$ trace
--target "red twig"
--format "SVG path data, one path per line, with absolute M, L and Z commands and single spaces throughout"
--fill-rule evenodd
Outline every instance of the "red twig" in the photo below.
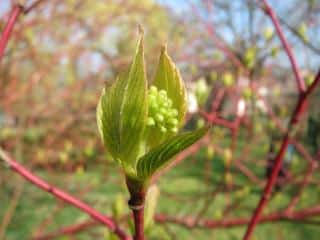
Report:
M 290 141 L 290 132 L 299 121 L 301 116 L 304 112 L 306 108 L 308 96 L 312 93 L 316 86 L 320 81 L 320 70 L 315 79 L 308 89 L 305 92 L 301 93 L 298 102 L 294 111 L 290 122 L 289 127 L 282 142 L 280 149 L 275 159 L 275 164 L 272 171 L 271 175 L 264 190 L 263 194 L 255 211 L 251 219 L 244 237 L 243 240 L 248 240 L 253 232 L 254 229 L 258 222 L 263 210 L 269 199 L 274 185 L 277 180 L 278 175 L 282 164 L 282 161 Z
M 20 13 L 27 14 L 33 9 L 39 5 L 40 3 L 44 1 L 45 0 L 37 0 L 29 6 L 30 7 L 25 8 L 21 5 L 18 4 L 14 6 L 11 12 L 10 12 L 8 21 L 1 35 L 0 44 L 0 62 L 4 54 L 7 44 L 9 40 L 14 26 L 17 21 L 18 17 L 22 14 Z
M 296 80 L 298 88 L 300 93 L 304 92 L 306 88 L 305 83 L 302 77 L 294 56 L 293 52 L 290 45 L 286 39 L 282 30 L 279 22 L 275 13 L 267 1 L 268 0 L 262 0 L 263 4 L 263 9 L 267 15 L 269 15 L 275 27 L 279 37 L 286 52 L 289 58 Z
M 23 177 L 28 181 L 43 190 L 53 195 L 57 198 L 79 209 L 83 212 L 87 214 L 93 219 L 105 225 L 121 239 L 124 240 L 129 240 L 130 238 L 126 235 L 124 231 L 120 229 L 118 225 L 110 218 L 100 213 L 85 203 L 79 200 L 67 193 L 49 184 L 40 178 L 36 176 L 17 162 L 10 157 L 0 148 L 0 158 L 5 161 L 5 162 L 13 171 L 17 173 Z
M 219 117 L 219 116 L 216 115 L 216 113 L 208 113 L 204 111 L 200 110 L 199 111 L 200 115 L 208 122 L 212 124 L 214 124 L 225 127 L 231 130 L 232 132 L 236 127 L 237 129 L 237 124 L 238 122 L 236 118 L 233 122 L 232 120 L 232 122 Z
M 79 232 L 94 226 L 97 226 L 97 222 L 95 221 L 89 220 L 78 224 L 62 228 L 55 232 L 50 233 L 42 236 L 31 238 L 34 240 L 47 240 L 56 238 L 63 235 L 71 235 Z
M 135 231 L 134 240 L 144 240 L 144 209 L 142 206 L 142 208 L 134 210 L 132 210 L 134 219 Z
M 9 39 L 13 28 L 19 16 L 22 12 L 23 11 L 23 7 L 20 5 L 15 5 L 10 14 L 9 17 L 8 21 L 1 35 L 0 44 L 0 60 L 2 59 L 5 50 Z
M 224 228 L 235 227 L 247 224 L 251 220 L 246 217 L 233 218 L 229 219 L 217 220 L 206 219 L 202 219 L 196 222 L 194 217 L 184 216 L 186 217 L 176 217 L 168 216 L 163 214 L 159 214 L 155 216 L 155 220 L 159 223 L 169 223 L 167 222 L 178 224 L 184 226 L 188 228 Z M 269 214 L 265 216 L 262 216 L 259 222 L 262 223 L 277 221 L 301 221 L 309 217 L 318 216 L 320 213 L 320 205 L 316 205 L 316 206 L 302 210 L 296 211 L 289 214 L 285 212 L 277 212 Z
M 224 88 L 219 88 L 217 92 L 214 100 L 211 105 L 211 112 L 214 113 L 218 111 L 218 107 L 219 108 L 226 93 L 226 89 Z

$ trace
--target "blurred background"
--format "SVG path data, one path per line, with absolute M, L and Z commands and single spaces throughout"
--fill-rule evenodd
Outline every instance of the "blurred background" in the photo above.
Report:
M 128 229 L 132 228 L 126 203 L 128 196 L 120 169 L 103 147 L 97 132 L 95 110 L 102 88 L 113 81 L 118 73 L 129 67 L 137 39 L 137 26 L 141 23 L 145 32 L 145 50 L 149 83 L 152 83 L 161 45 L 167 43 L 170 56 L 178 66 L 188 89 L 189 108 L 186 129 L 192 129 L 211 121 L 215 126 L 208 136 L 176 158 L 177 166 L 169 170 L 151 189 L 146 230 L 148 239 L 200 239 L 237 240 L 243 236 L 247 222 L 226 226 L 223 221 L 233 219 L 249 219 L 260 197 L 298 96 L 295 79 L 287 56 L 269 18 L 255 0 L 198 0 L 93 0 L 45 0 L 28 14 L 19 18 L 1 63 L 0 74 L 0 145 L 22 164 L 51 183 L 68 191 L 115 219 Z M 0 239 L 12 240 L 33 239 L 114 239 L 107 229 L 91 222 L 87 216 L 28 183 L 0 162 Z M 291 204 L 297 211 L 318 206 L 320 197 L 320 173 L 306 158 L 306 154 L 315 161 L 319 161 L 320 128 L 319 87 L 310 98 L 309 109 L 293 133 L 297 144 L 291 144 L 286 154 L 275 190 L 264 214 L 279 212 Z M 281 1 L 269 0 L 278 16 L 285 35 L 292 46 L 306 84 L 311 84 L 320 65 L 320 0 L 293 0 Z M 290 221 L 280 219 L 265 222 L 258 226 L 253 239 L 265 240 L 300 239 L 318 240 L 320 235 L 319 217 Z M 0 29 L 3 29 L 14 1 L 0 0 Z M 200 227 L 205 218 L 222 224 L 211 227 Z M 59 234 L 60 229 L 72 226 L 79 227 L 71 234 Z M 27 6 L 33 1 L 21 1 Z M 173 217 L 180 221 L 169 221 Z

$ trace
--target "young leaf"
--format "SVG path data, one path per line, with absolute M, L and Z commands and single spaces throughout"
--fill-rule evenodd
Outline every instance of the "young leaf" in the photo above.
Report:
M 161 52 L 157 70 L 153 84 L 160 90 L 162 89 L 166 91 L 169 97 L 173 103 L 172 107 L 178 110 L 178 114 L 179 126 L 182 126 L 186 111 L 186 92 L 184 84 L 179 72 L 175 65 L 168 54 L 165 46 L 162 46 Z
M 137 165 L 137 172 L 138 176 L 142 179 L 146 179 L 151 176 L 159 169 L 169 162 L 172 157 L 191 145 L 198 140 L 208 131 L 209 127 L 203 127 L 203 128 L 190 132 L 180 134 L 170 138 L 151 150 L 146 154 L 139 159 Z
M 111 87 L 107 89 L 105 88 L 100 99 L 97 109 L 97 119 L 99 131 L 103 139 L 104 143 L 114 158 L 121 161 L 124 166 L 129 165 L 136 160 L 147 119 L 147 81 L 145 75 L 145 70 L 143 50 L 143 38 L 142 36 L 138 44 L 134 60 L 127 75 L 121 75 Z

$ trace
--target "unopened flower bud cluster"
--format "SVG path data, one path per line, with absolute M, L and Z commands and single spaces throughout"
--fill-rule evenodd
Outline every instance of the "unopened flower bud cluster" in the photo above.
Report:
M 149 91 L 148 96 L 149 107 L 148 110 L 148 120 L 147 125 L 158 128 L 163 133 L 169 132 L 176 133 L 178 130 L 178 111 L 172 107 L 172 100 L 167 96 L 167 92 L 164 90 L 158 90 L 156 86 L 152 86 Z

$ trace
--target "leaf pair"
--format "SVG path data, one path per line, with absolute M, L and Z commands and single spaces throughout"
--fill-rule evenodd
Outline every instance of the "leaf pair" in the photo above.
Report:
M 111 153 L 112 157 L 122 165 L 125 171 L 126 175 L 137 178 L 143 181 L 151 177 L 153 173 L 164 165 L 175 155 L 194 143 L 206 133 L 207 127 L 193 132 L 176 135 L 172 132 L 165 132 L 154 126 L 152 128 L 147 125 L 148 115 L 148 89 L 145 71 L 143 44 L 143 36 L 141 36 L 136 51 L 135 56 L 128 73 L 120 75 L 112 86 L 103 90 L 97 109 L 97 120 L 99 131 L 105 145 Z M 154 86 L 164 93 L 172 103 L 172 107 L 177 111 L 177 119 L 179 128 L 183 125 L 186 109 L 186 94 L 184 84 L 177 68 L 168 55 L 165 47 L 162 47 L 159 63 L 154 80 Z

